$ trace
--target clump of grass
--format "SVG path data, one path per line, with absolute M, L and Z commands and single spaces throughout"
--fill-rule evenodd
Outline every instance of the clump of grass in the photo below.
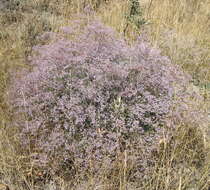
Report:
M 151 30 L 151 36 L 152 40 L 156 45 L 161 46 L 166 51 L 167 55 L 171 57 L 175 64 L 179 64 L 188 72 L 198 80 L 200 80 L 200 83 L 209 83 L 210 79 L 209 66 L 209 57 L 210 51 L 208 41 L 210 40 L 209 35 L 209 11 L 210 6 L 209 2 L 205 0 L 201 1 L 173 1 L 165 0 L 163 1 L 146 1 L 145 6 L 145 12 L 146 18 L 151 24 L 149 30 Z M 165 46 L 162 44 L 170 44 L 171 45 Z
M 147 1 L 147 19 L 149 19 L 154 23 L 154 27 L 156 27 L 156 29 L 154 28 L 156 35 L 157 39 L 157 41 L 161 31 L 161 27 L 172 28 L 179 32 L 183 34 L 183 35 L 190 34 L 194 35 L 195 38 L 200 41 L 209 39 L 208 31 L 209 23 L 209 14 L 208 10 L 210 5 L 208 1 L 206 0 L 199 1 L 193 0 L 189 2 L 188 0 L 181 1 L 175 1 L 165 0 L 161 1 L 157 0 L 159 1 Z
M 160 142 L 160 147 L 157 153 L 157 159 L 156 166 L 151 177 L 145 184 L 143 189 L 159 189 L 163 190 L 184 189 L 188 189 L 193 188 L 198 189 L 207 190 L 209 186 L 208 177 L 209 165 L 208 150 L 205 146 L 202 131 L 196 127 L 190 126 L 179 126 L 173 133 L 173 137 L 170 139 L 162 139 Z
M 160 47 L 164 50 L 164 53 L 168 55 L 174 63 L 175 64 L 179 64 L 186 72 L 190 73 L 193 78 L 193 82 L 195 85 L 199 85 L 206 84 L 210 81 L 209 64 L 209 57 L 210 49 L 205 45 L 199 45 L 195 40 L 192 35 L 188 35 L 183 36 L 176 33 L 178 32 L 175 31 L 165 31 L 160 37 L 159 42 L 158 42 Z

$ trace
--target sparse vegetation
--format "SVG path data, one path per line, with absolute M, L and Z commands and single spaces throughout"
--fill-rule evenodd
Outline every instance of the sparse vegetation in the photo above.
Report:
M 143 0 L 139 1 L 105 0 L 49 0 L 11 0 L 0 2 L 0 164 L 0 182 L 11 189 L 33 190 L 40 189 L 52 190 L 57 189 L 104 189 L 181 190 L 197 189 L 202 190 L 208 190 L 210 186 L 209 175 L 210 167 L 210 145 L 209 122 L 210 98 L 209 27 L 209 2 L 205 0 L 198 1 L 194 0 L 175 1 L 171 0 Z M 77 131 L 69 134 L 69 129 Z M 96 20 L 102 20 L 98 23 L 92 24 Z

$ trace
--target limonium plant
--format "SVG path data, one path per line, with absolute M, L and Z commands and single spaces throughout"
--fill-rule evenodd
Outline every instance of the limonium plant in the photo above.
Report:
M 33 66 L 20 79 L 16 80 L 14 88 L 15 99 L 14 103 L 16 112 L 25 116 L 19 122 L 23 146 L 28 147 L 30 144 L 31 156 L 37 166 L 44 168 L 51 166 L 56 170 L 67 168 L 70 173 L 76 166 L 78 170 L 83 171 L 89 167 L 90 160 L 94 161 L 94 168 L 97 173 L 102 164 L 106 162 L 109 166 L 115 160 L 118 153 L 126 150 L 136 152 L 136 164 L 138 168 L 134 171 L 139 175 L 152 164 L 148 160 L 152 150 L 160 138 L 164 129 L 169 127 L 168 117 L 171 113 L 174 102 L 175 90 L 174 86 L 184 84 L 188 79 L 177 66 L 173 65 L 167 57 L 161 55 L 160 51 L 152 47 L 140 37 L 134 44 L 130 45 L 110 28 L 104 25 L 99 21 L 93 21 L 83 26 L 77 21 L 71 26 L 62 27 L 58 33 L 48 32 L 38 38 L 46 43 L 33 47 L 33 54 L 29 59 L 29 64 Z

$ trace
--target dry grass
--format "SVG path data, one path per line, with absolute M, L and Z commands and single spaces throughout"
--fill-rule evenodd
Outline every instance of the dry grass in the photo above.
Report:
M 146 31 L 151 41 L 154 45 L 162 48 L 165 54 L 169 56 L 173 60 L 175 64 L 179 64 L 188 72 L 192 75 L 198 75 L 194 76 L 203 83 L 210 81 L 210 65 L 209 61 L 210 49 L 209 43 L 210 39 L 210 17 L 209 12 L 210 8 L 210 4 L 208 0 L 203 0 L 199 1 L 195 0 L 142 0 L 140 3 L 142 9 L 143 15 L 142 17 L 146 19 L 146 24 L 142 28 L 144 31 L 146 26 Z M 128 9 L 129 5 L 129 0 L 121 2 L 120 0 L 115 0 L 107 7 L 102 7 L 98 14 L 104 22 L 112 26 L 118 31 L 122 33 L 126 25 L 125 13 Z M 142 33 L 141 27 L 138 32 L 135 26 L 129 24 L 129 30 L 127 35 L 131 40 L 135 39 L 136 34 Z
M 151 178 L 145 185 L 145 189 L 162 189 L 166 190 L 185 189 L 196 189 L 203 190 L 208 189 L 209 183 L 208 184 L 209 172 L 209 167 L 208 162 L 203 160 L 205 153 L 204 145 L 202 143 L 199 138 L 203 138 L 201 132 L 194 128 L 187 126 L 180 126 L 175 134 L 176 134 L 175 138 L 171 141 L 167 142 L 163 141 L 160 145 L 159 156 L 157 161 L 157 165 Z M 204 166 L 206 167 L 199 167 L 202 165 L 202 161 Z
M 150 29 L 152 35 L 151 36 L 153 43 L 163 48 L 168 56 L 170 56 L 175 63 L 180 65 L 188 72 L 192 75 L 198 80 L 202 83 L 209 83 L 210 79 L 210 65 L 209 61 L 210 51 L 210 47 L 208 42 L 210 41 L 210 30 L 209 32 L 210 24 L 210 14 L 209 16 L 210 5 L 209 1 L 205 0 L 198 1 L 194 0 L 174 1 L 173 0 L 153 1 L 151 0 L 146 6 L 145 10 L 146 10 L 145 14 L 147 19 L 152 23 Z M 169 43 L 166 46 L 165 42 Z
M 55 0 L 38 0 L 22 1 L 21 6 L 16 7 L 14 3 L 21 2 L 20 0 L 14 0 L 10 11 L 4 11 L 0 10 L 0 113 L 0 183 L 8 184 L 12 190 L 18 189 L 43 189 L 54 190 L 56 186 L 60 189 L 69 189 L 69 185 L 73 182 L 67 182 L 57 176 L 45 185 L 37 183 L 36 184 L 31 174 L 37 176 L 42 175 L 36 172 L 26 153 L 22 153 L 14 128 L 9 125 L 12 118 L 6 98 L 6 89 L 9 83 L 10 73 L 15 70 L 26 66 L 26 58 L 30 53 L 31 47 L 37 43 L 36 36 L 44 31 L 57 30 L 59 26 L 64 25 L 73 17 L 74 13 L 80 13 L 84 4 L 80 1 L 76 0 L 72 1 L 63 0 L 57 5 Z M 170 57 L 174 63 L 180 65 L 195 78 L 206 101 L 204 108 L 208 113 L 210 108 L 210 91 L 208 86 L 210 82 L 209 44 L 210 38 L 209 30 L 210 26 L 210 4 L 208 0 L 142 0 L 141 3 L 144 17 L 149 24 L 146 25 L 150 34 L 150 38 L 153 44 L 162 48 L 164 53 Z M 170 140 L 163 139 L 160 143 L 156 156 L 157 164 L 154 169 L 153 173 L 144 185 L 138 186 L 138 182 L 134 184 L 128 183 L 128 174 L 132 167 L 132 163 L 127 162 L 126 151 L 120 155 L 114 171 L 109 171 L 104 168 L 104 174 L 98 183 L 98 177 L 91 173 L 85 182 L 81 182 L 73 189 L 101 189 L 105 190 L 118 189 L 122 190 L 127 189 L 160 190 L 177 190 L 192 189 L 205 190 L 209 190 L 210 152 L 209 133 L 205 133 L 199 128 L 191 126 L 185 126 L 181 125 L 174 133 L 174 138 Z M 115 0 L 108 3 L 103 3 L 100 7 L 96 0 L 87 0 L 96 10 L 96 16 L 101 18 L 106 24 L 110 25 L 122 34 L 127 23 L 125 16 L 129 1 Z M 138 32 L 135 26 L 130 25 L 127 34 L 128 38 L 135 39 L 136 34 L 141 33 L 141 28 Z
M 185 35 L 191 34 L 199 41 L 209 40 L 209 13 L 210 3 L 206 0 L 196 1 L 198 0 L 162 0 L 164 1 L 156 0 L 157 1 L 150 0 L 147 5 L 146 12 L 147 19 L 151 20 L 151 22 L 156 26 L 153 30 L 155 34 L 154 36 L 154 40 L 158 40 L 160 33 L 163 28 L 167 28 L 174 29 L 180 34 Z

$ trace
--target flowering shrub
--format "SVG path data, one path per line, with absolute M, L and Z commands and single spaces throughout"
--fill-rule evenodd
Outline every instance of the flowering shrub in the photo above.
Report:
M 34 55 L 29 59 L 33 67 L 31 71 L 26 73 L 15 85 L 16 96 L 15 102 L 18 112 L 25 113 L 26 118 L 22 124 L 21 134 L 25 145 L 30 144 L 34 151 L 33 157 L 39 166 L 53 166 L 57 168 L 75 165 L 79 168 L 88 168 L 89 160 L 94 160 L 96 170 L 106 157 L 108 164 L 112 162 L 120 151 L 133 149 L 143 154 L 138 156 L 139 167 L 144 168 L 148 166 L 146 157 L 160 136 L 173 102 L 174 91 L 173 84 L 182 83 L 185 78 L 178 68 L 171 64 L 168 58 L 161 55 L 159 51 L 150 47 L 147 43 L 140 39 L 136 44 L 130 46 L 121 38 L 117 37 L 113 30 L 104 26 L 99 21 L 95 21 L 82 28 L 78 27 L 62 27 L 60 33 L 45 33 L 40 39 L 52 37 L 51 42 L 47 44 L 34 47 Z

